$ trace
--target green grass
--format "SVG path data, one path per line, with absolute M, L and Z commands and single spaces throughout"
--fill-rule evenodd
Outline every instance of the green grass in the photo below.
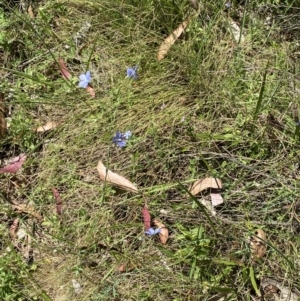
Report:
M 73 1 L 58 0 L 54 1 L 31 1 L 35 18 L 31 20 L 25 8 L 12 3 L 1 8 L 0 17 L 1 92 L 5 94 L 5 104 L 10 125 L 8 135 L 1 139 L 0 162 L 24 152 L 29 157 L 17 175 L 0 174 L 0 209 L 2 241 L 0 255 L 1 288 L 5 288 L 7 300 L 171 300 L 207 300 L 217 294 L 226 295 L 228 300 L 249 300 L 258 294 L 261 276 L 271 276 L 296 289 L 300 290 L 299 271 L 299 141 L 293 113 L 299 102 L 299 64 L 297 60 L 299 40 L 288 20 L 288 11 L 278 17 L 273 9 L 274 21 L 270 27 L 264 24 L 266 15 L 257 2 L 239 6 L 235 3 L 229 13 L 224 11 L 224 2 L 201 1 L 200 14 L 196 16 L 188 1 L 110 0 Z M 196 199 L 186 192 L 194 181 L 208 176 L 221 178 L 224 186 L 222 193 L 225 204 L 216 208 L 217 215 L 213 216 L 201 206 L 201 198 L 210 199 L 206 192 Z M 22 252 L 13 247 L 8 230 L 16 216 L 20 218 L 20 224 L 32 237 L 34 264 L 25 264 Z M 112 170 L 130 179 L 140 189 L 137 194 L 127 193 L 101 181 L 96 169 L 99 159 Z M 141 213 L 145 201 L 148 205 L 152 216 L 162 221 L 171 232 L 167 245 L 161 245 L 157 237 L 145 237 Z M 176 42 L 162 61 L 158 62 L 156 57 L 159 44 L 190 15 L 192 19 L 186 31 Z M 248 237 L 261 227 L 267 234 L 267 254 L 257 263 L 251 259 Z M 11 202 L 32 204 L 44 217 L 42 222 L 11 210 Z M 90 69 L 96 96 L 93 100 L 84 89 L 78 88 L 78 75 Z M 228 15 L 244 27 L 246 42 L 236 44 L 229 29 Z M 118 131 L 132 130 L 133 136 L 124 150 L 112 145 L 112 136 Z M 73 38 L 86 20 L 92 25 L 77 49 Z M 63 202 L 63 216 L 56 216 L 52 186 L 60 192 Z M 44 134 L 37 134 L 32 130 L 48 121 L 59 123 L 57 128 Z M 65 81 L 59 73 L 58 57 L 65 61 L 72 76 L 71 81 Z M 126 67 L 139 65 L 137 82 L 126 78 Z M 82 293 L 76 294 L 72 286 L 72 278 L 82 285 Z M 115 271 L 124 262 L 134 268 L 122 273 Z

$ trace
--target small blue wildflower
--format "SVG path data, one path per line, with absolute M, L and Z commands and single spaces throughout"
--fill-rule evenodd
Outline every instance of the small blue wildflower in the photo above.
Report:
M 230 2 L 226 2 L 225 5 L 225 6 L 228 10 L 231 6 L 231 3 Z
M 90 71 L 87 71 L 86 74 L 81 74 L 79 77 L 80 81 L 79 83 L 79 87 L 86 88 L 87 88 L 87 87 L 91 80 L 91 75 Z
M 137 79 L 138 77 L 137 72 L 138 66 L 134 66 L 133 68 L 127 68 L 127 76 L 125 77 L 130 78 Z
M 132 135 L 131 131 L 126 131 L 123 136 L 127 139 L 129 139 Z
M 120 132 L 118 130 L 112 140 L 113 142 L 114 143 L 121 148 L 126 146 L 126 141 L 129 137 L 133 136 L 132 135 L 131 131 L 127 131 L 123 134 Z
M 155 228 L 149 228 L 146 232 L 145 230 L 145 234 L 149 235 L 147 236 L 152 236 L 157 234 L 161 232 L 161 229 L 159 228 L 153 229 Z
M 185 122 L 185 118 L 184 115 L 181 119 L 181 122 Z

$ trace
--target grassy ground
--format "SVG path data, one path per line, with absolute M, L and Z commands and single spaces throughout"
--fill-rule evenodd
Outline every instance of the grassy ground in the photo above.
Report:
M 234 3 L 228 12 L 222 1 L 202 1 L 197 16 L 188 1 L 110 0 L 73 1 L 58 0 L 5 3 L 1 10 L 1 91 L 4 95 L 5 113 L 10 126 L 7 135 L 1 139 L 1 163 L 21 153 L 27 153 L 27 161 L 16 175 L 0 174 L 1 194 L 0 216 L 1 220 L 0 295 L 2 300 L 210 300 L 219 300 L 224 295 L 229 300 L 262 300 L 256 287 L 264 276 L 272 277 L 295 290 L 300 289 L 299 272 L 300 264 L 299 215 L 299 130 L 296 125 L 299 99 L 299 38 L 292 22 L 299 12 L 283 6 L 279 9 L 254 2 L 242 5 Z M 194 180 L 209 176 L 222 179 L 224 204 L 215 208 L 217 214 L 208 218 L 186 191 Z M 127 193 L 101 181 L 96 169 L 99 159 L 112 170 L 130 179 L 140 189 L 137 194 Z M 167 245 L 162 245 L 157 237 L 148 238 L 144 233 L 141 210 L 146 201 L 152 216 L 162 221 L 171 232 Z M 16 217 L 20 218 L 19 226 L 32 238 L 33 262 L 27 264 L 21 251 L 13 247 L 8 229 Z M 188 17 L 192 19 L 184 33 L 160 63 L 156 57 L 158 48 L 162 41 Z M 267 254 L 257 262 L 252 258 L 247 238 L 258 228 L 263 228 L 267 236 Z M 30 204 L 43 215 L 43 221 L 11 210 L 11 202 Z M 84 89 L 78 88 L 78 76 L 90 69 L 96 97 L 92 98 Z M 116 130 L 133 132 L 126 148 L 120 149 L 111 143 Z M 245 42 L 237 44 L 230 30 L 230 16 L 240 27 L 244 26 Z M 52 186 L 60 192 L 63 202 L 63 216 L 56 216 Z M 63 80 L 58 67 L 58 57 L 63 58 L 73 76 L 70 81 Z M 37 134 L 32 130 L 48 121 L 59 123 L 57 128 L 44 134 Z M 126 68 L 138 65 L 138 80 L 126 79 Z M 72 285 L 72 279 L 80 283 L 82 291 L 77 294 Z M 127 264 L 126 272 L 117 272 L 121 264 Z M 34 18 L 27 12 L 30 3 L 33 10 Z M 209 195 L 204 193 L 196 199 L 209 199 Z M 90 30 L 84 30 L 85 21 L 91 24 Z M 78 48 L 73 40 L 77 32 Z

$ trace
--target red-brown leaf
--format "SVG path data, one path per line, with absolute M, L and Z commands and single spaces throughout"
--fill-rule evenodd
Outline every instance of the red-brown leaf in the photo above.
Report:
M 52 188 L 52 190 L 56 203 L 56 212 L 58 215 L 62 215 L 62 200 L 58 191 L 56 190 L 58 189 Z
M 86 90 L 94 99 L 95 96 L 95 92 L 93 88 L 92 88 L 89 84 L 86 89 Z
M 0 169 L 0 173 L 15 173 L 20 169 L 22 165 L 25 161 L 26 159 L 26 155 L 24 154 L 20 154 L 20 155 L 11 160 L 5 167 L 1 168 Z
M 151 226 L 151 219 L 150 212 L 149 212 L 147 204 L 145 204 L 142 210 L 142 214 L 145 228 L 146 232 Z
M 71 77 L 71 75 L 68 70 L 64 62 L 60 57 L 59 60 L 60 71 L 64 79 L 69 80 Z

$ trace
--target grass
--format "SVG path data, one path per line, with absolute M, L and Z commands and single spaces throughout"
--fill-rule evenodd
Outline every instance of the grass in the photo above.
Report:
M 263 276 L 271 276 L 296 290 L 300 290 L 299 273 L 299 132 L 295 124 L 299 98 L 299 64 L 297 60 L 299 39 L 288 19 L 288 11 L 278 17 L 273 10 L 273 22 L 269 27 L 265 23 L 266 13 L 259 3 L 234 4 L 229 13 L 224 10 L 224 2 L 201 1 L 200 14 L 196 18 L 188 1 L 115 0 L 32 1 L 34 20 L 27 14 L 28 2 L 2 5 L 0 13 L 2 32 L 0 36 L 1 48 L 1 91 L 5 97 L 6 114 L 10 125 L 8 133 L 1 141 L 1 162 L 24 152 L 29 157 L 17 175 L 1 174 L 1 233 L 2 237 L 0 263 L 2 300 L 21 300 L 208 300 L 214 295 L 226 296 L 226 300 L 250 300 L 259 295 L 259 284 Z M 188 194 L 187 190 L 194 181 L 208 176 L 221 178 L 224 186 L 222 193 L 225 203 L 216 208 L 217 215 L 212 217 L 199 200 L 210 198 L 204 193 L 196 198 Z M 138 194 L 127 193 L 99 180 L 96 168 L 99 159 L 112 170 L 130 179 L 140 189 Z M 149 238 L 144 235 L 141 209 L 146 201 L 152 216 L 162 221 L 171 232 L 167 245 L 161 245 L 157 237 Z M 32 237 L 33 264 L 24 263 L 23 253 L 12 245 L 8 229 L 17 216 L 21 227 Z M 160 63 L 156 58 L 157 50 L 162 41 L 188 16 L 193 16 L 187 29 Z M 267 253 L 259 262 L 252 259 L 247 239 L 259 227 L 267 233 Z M 44 217 L 40 223 L 31 216 L 13 212 L 11 202 L 32 204 Z M 78 76 L 87 70 L 91 70 L 96 96 L 93 100 L 84 89 L 78 89 Z M 246 42 L 236 44 L 229 29 L 228 15 L 244 26 Z M 112 137 L 117 130 L 132 130 L 133 136 L 124 150 L 112 145 Z M 52 186 L 61 193 L 64 213 L 61 217 L 55 214 Z M 58 57 L 62 57 L 74 77 L 66 82 L 59 73 Z M 44 134 L 36 134 L 33 129 L 51 120 L 59 124 L 57 128 Z M 137 82 L 126 78 L 126 67 L 139 65 Z M 81 284 L 82 292 L 77 295 L 72 285 L 72 278 Z M 116 271 L 121 264 L 127 264 L 128 270 L 122 273 Z M 92 27 L 83 34 L 82 26 L 87 20 Z M 79 32 L 80 39 L 77 49 L 73 37 Z

